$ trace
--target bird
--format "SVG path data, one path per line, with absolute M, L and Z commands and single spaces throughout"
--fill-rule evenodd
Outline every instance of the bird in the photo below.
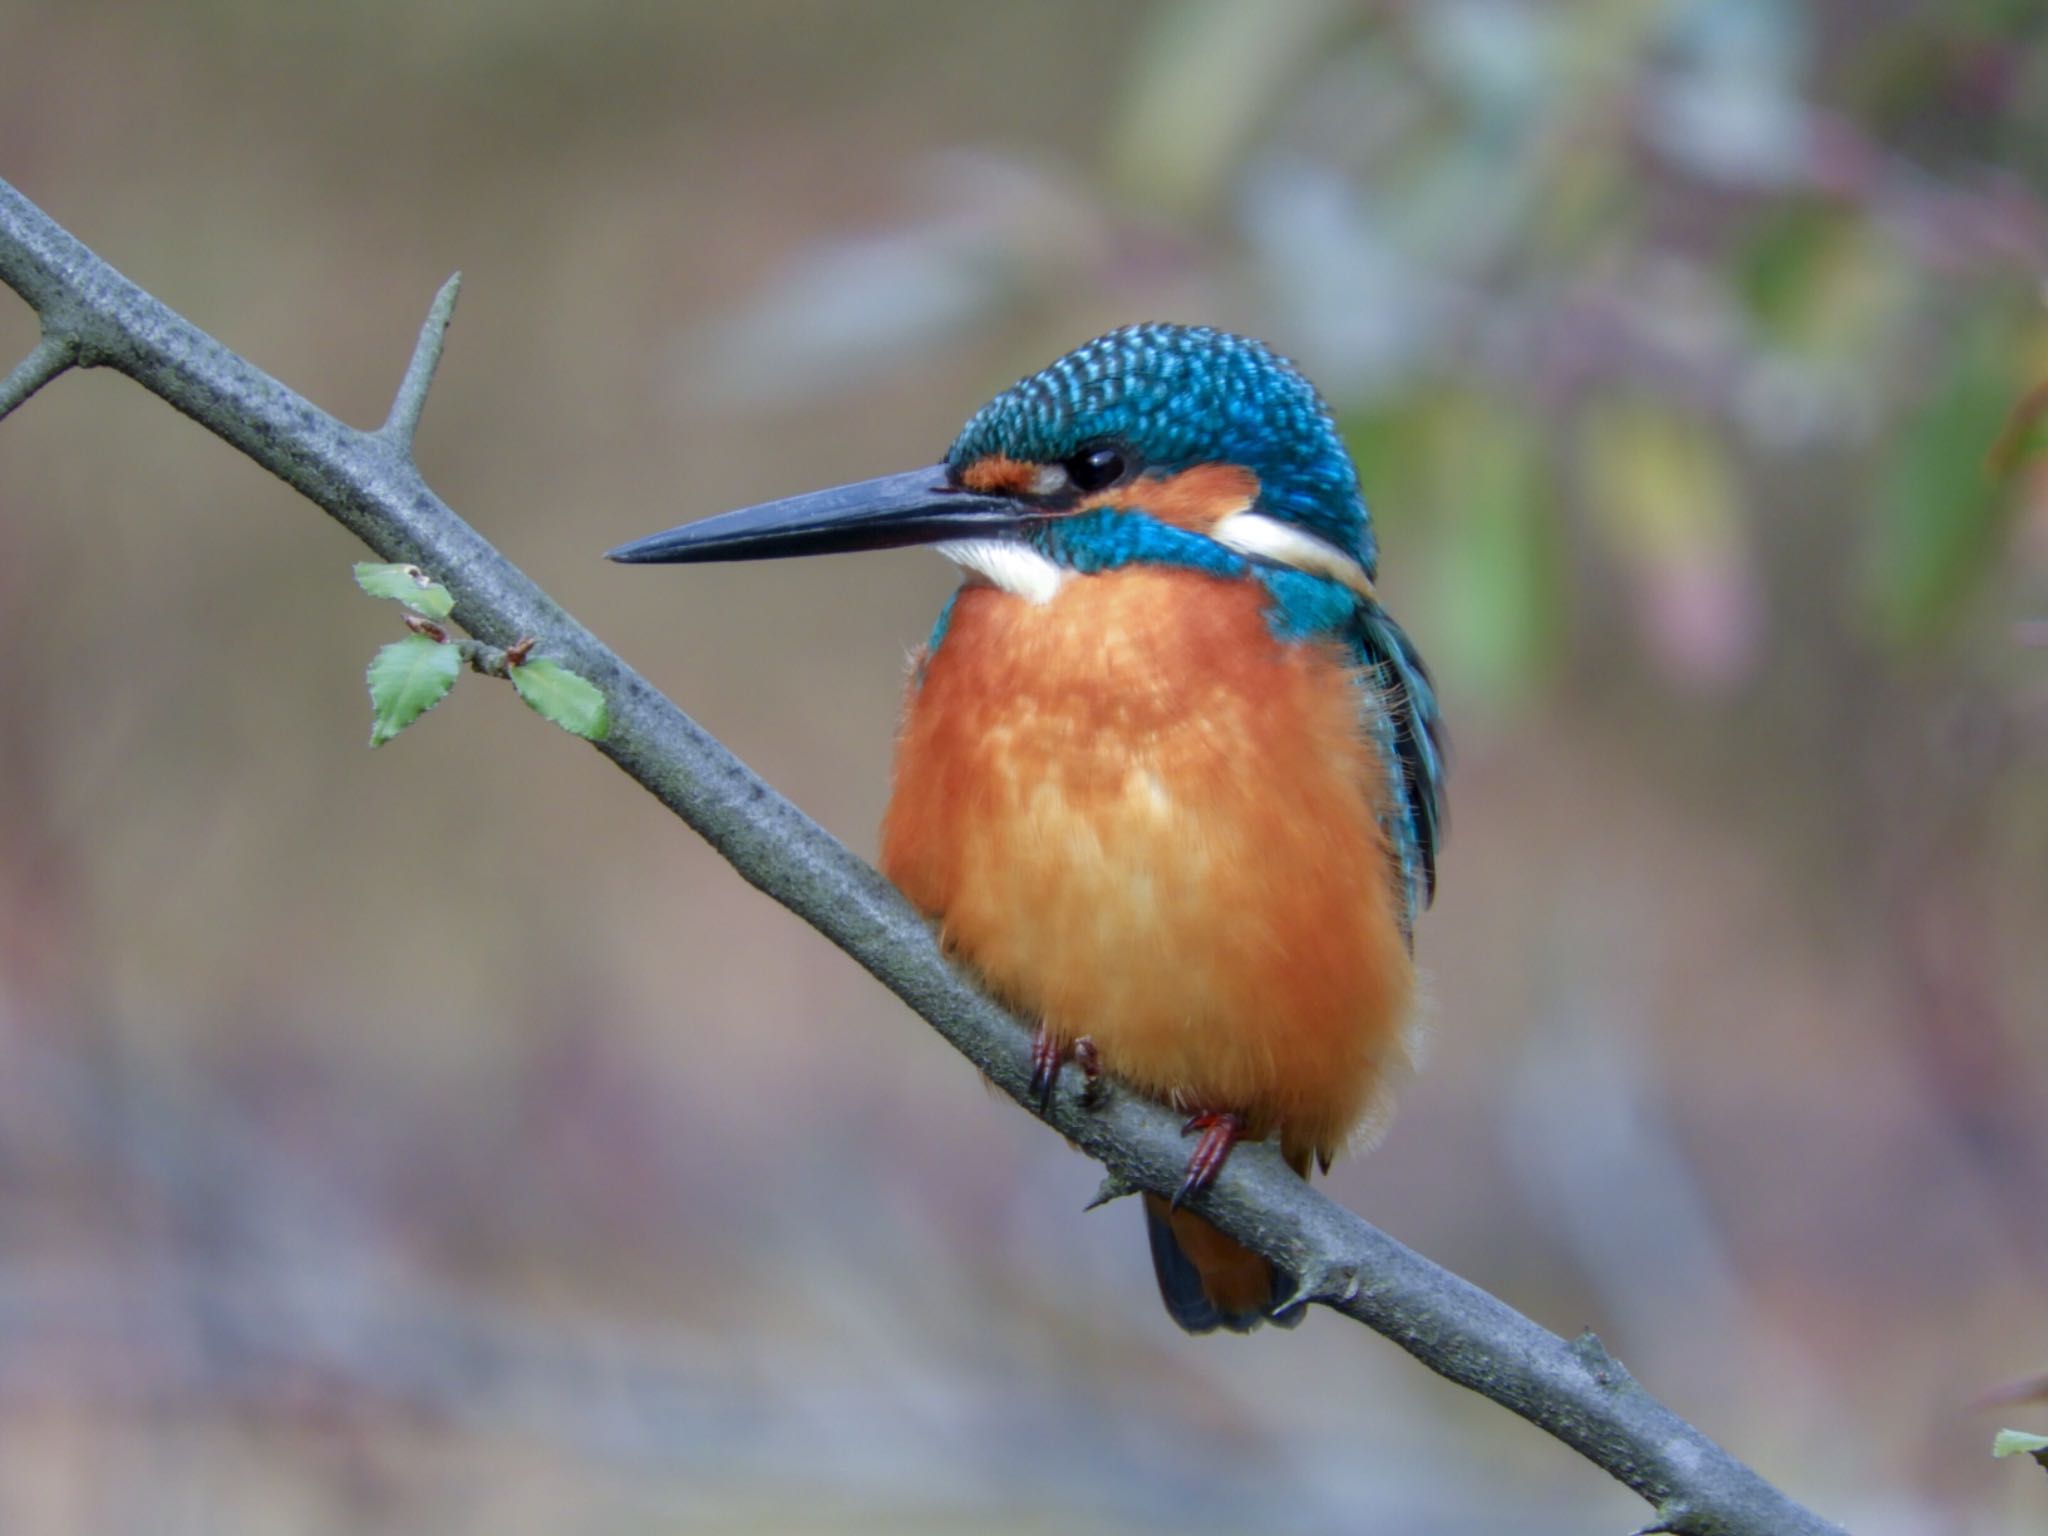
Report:
M 1258 340 L 1208 327 L 1147 322 L 1097 336 L 996 395 L 972 415 L 937 465 L 714 515 L 616 548 L 608 558 L 627 563 L 698 563 L 935 545 L 963 577 L 909 666 L 879 866 L 992 994 L 1034 1025 L 1032 1090 L 1044 1101 L 1069 1061 L 1175 1108 L 1196 1140 L 1176 1195 L 1143 1197 L 1155 1274 L 1168 1314 L 1190 1334 L 1299 1322 L 1295 1277 L 1236 1243 L 1184 1206 L 1211 1184 L 1239 1140 L 1273 1138 L 1298 1175 L 1378 1133 L 1418 1049 L 1414 924 L 1433 897 L 1445 818 L 1446 738 L 1430 674 L 1377 591 L 1377 542 L 1355 465 L 1324 400 L 1296 367 Z

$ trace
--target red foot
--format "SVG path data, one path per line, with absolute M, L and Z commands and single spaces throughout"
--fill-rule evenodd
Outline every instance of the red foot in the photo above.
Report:
M 1034 1034 L 1031 1051 L 1032 1070 L 1029 1091 L 1041 1114 L 1048 1108 L 1061 1066 L 1061 1052 L 1059 1046 L 1042 1023 Z
M 1032 1073 L 1029 1090 L 1041 1113 L 1049 1108 L 1066 1052 L 1056 1043 L 1044 1026 L 1040 1025 L 1032 1039 Z M 1084 1036 L 1072 1043 L 1071 1052 L 1084 1074 L 1083 1104 L 1092 1107 L 1098 1094 L 1101 1069 L 1099 1055 L 1092 1039 Z
M 1202 1134 L 1189 1160 L 1183 1182 L 1169 1204 L 1176 1211 L 1187 1201 L 1203 1193 L 1211 1186 L 1227 1160 L 1230 1152 L 1245 1130 L 1244 1118 L 1233 1112 L 1204 1111 L 1192 1115 L 1183 1126 L 1183 1135 L 1200 1129 Z

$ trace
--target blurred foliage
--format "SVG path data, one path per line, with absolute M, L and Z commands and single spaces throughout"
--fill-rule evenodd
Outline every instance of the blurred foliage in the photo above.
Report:
M 1555 678 L 1564 626 L 1563 551 L 1549 535 L 1555 529 L 1550 458 L 1536 423 L 1495 393 L 1446 387 L 1416 393 L 1348 418 L 1342 424 L 1358 458 L 1369 465 L 1374 499 L 1380 507 L 1401 509 L 1394 524 L 1404 532 L 1429 529 L 1418 607 L 1434 616 L 1432 664 L 1457 683 L 1476 707 L 1503 708 L 1537 682 Z
M 1151 8 L 1108 116 L 1102 186 L 1060 178 L 1069 222 L 1111 230 L 1112 253 L 1147 228 L 1236 241 L 1258 309 L 1241 317 L 1299 355 L 1353 433 L 1373 503 L 1413 534 L 1389 564 L 1430 572 L 1430 638 L 1455 696 L 1499 706 L 1536 698 L 1593 585 L 1627 589 L 1646 653 L 1678 687 L 1728 688 L 1757 672 L 1778 626 L 1756 554 L 1786 515 L 1841 519 L 1856 550 L 1813 588 L 1778 595 L 1909 651 L 1950 632 L 2004 571 L 2030 484 L 1989 464 L 2008 410 L 2048 369 L 2038 278 L 2048 258 L 2048 217 L 2023 172 L 2041 134 L 2042 23 L 2017 4 L 1858 26 L 1851 7 L 1810 8 L 1790 0 L 1621 0 L 1562 7 L 1456 0 L 1380 15 L 1328 1 L 1196 0 Z M 1028 263 L 1003 284 L 898 284 L 922 241 L 906 226 L 889 261 L 833 270 L 833 301 L 871 333 L 938 341 L 1075 274 L 1063 259 Z M 1806 513 L 1783 507 L 1754 480 L 1793 460 L 1827 470 L 1805 482 Z M 1982 127 L 1934 136 L 1926 165 L 1897 156 L 1880 135 L 1935 125 Z M 789 315 L 791 293 L 771 282 L 757 323 Z M 2040 602 L 2039 581 L 1994 592 L 1992 603 Z M 799 360 L 779 373 L 789 389 L 813 375 Z
M 1994 471 L 1993 448 L 2024 381 L 2015 358 L 2015 317 L 1983 313 L 1965 318 L 1945 355 L 1932 359 L 1925 398 L 1911 403 L 1891 434 L 1897 442 L 1880 468 L 1870 540 L 1871 597 L 1878 616 L 1893 633 L 1910 640 L 1925 637 L 1953 620 L 2008 548 L 2018 505 L 2017 485 Z

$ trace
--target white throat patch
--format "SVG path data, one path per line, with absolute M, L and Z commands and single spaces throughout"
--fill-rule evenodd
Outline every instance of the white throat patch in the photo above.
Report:
M 1296 526 L 1255 512 L 1239 511 L 1222 518 L 1211 532 L 1212 539 L 1240 553 L 1336 580 L 1367 598 L 1376 597 L 1373 585 L 1360 563 L 1328 542 Z
M 998 588 L 1036 604 L 1049 603 L 1065 581 L 1068 572 L 1026 544 L 1007 539 L 973 539 L 944 542 L 935 546 L 939 553 L 960 566 L 979 575 Z

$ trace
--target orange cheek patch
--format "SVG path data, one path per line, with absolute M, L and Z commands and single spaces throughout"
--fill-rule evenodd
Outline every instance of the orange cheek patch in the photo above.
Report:
M 1245 509 L 1256 500 L 1260 482 L 1252 471 L 1233 465 L 1207 463 L 1170 475 L 1145 474 L 1128 486 L 1089 505 L 1139 510 L 1162 522 L 1197 533 L 1208 534 L 1226 516 Z
M 1036 485 L 1038 470 L 1037 465 L 998 455 L 991 455 L 978 460 L 966 468 L 960 476 L 961 484 L 968 489 L 987 494 L 1016 494 L 1030 492 Z

